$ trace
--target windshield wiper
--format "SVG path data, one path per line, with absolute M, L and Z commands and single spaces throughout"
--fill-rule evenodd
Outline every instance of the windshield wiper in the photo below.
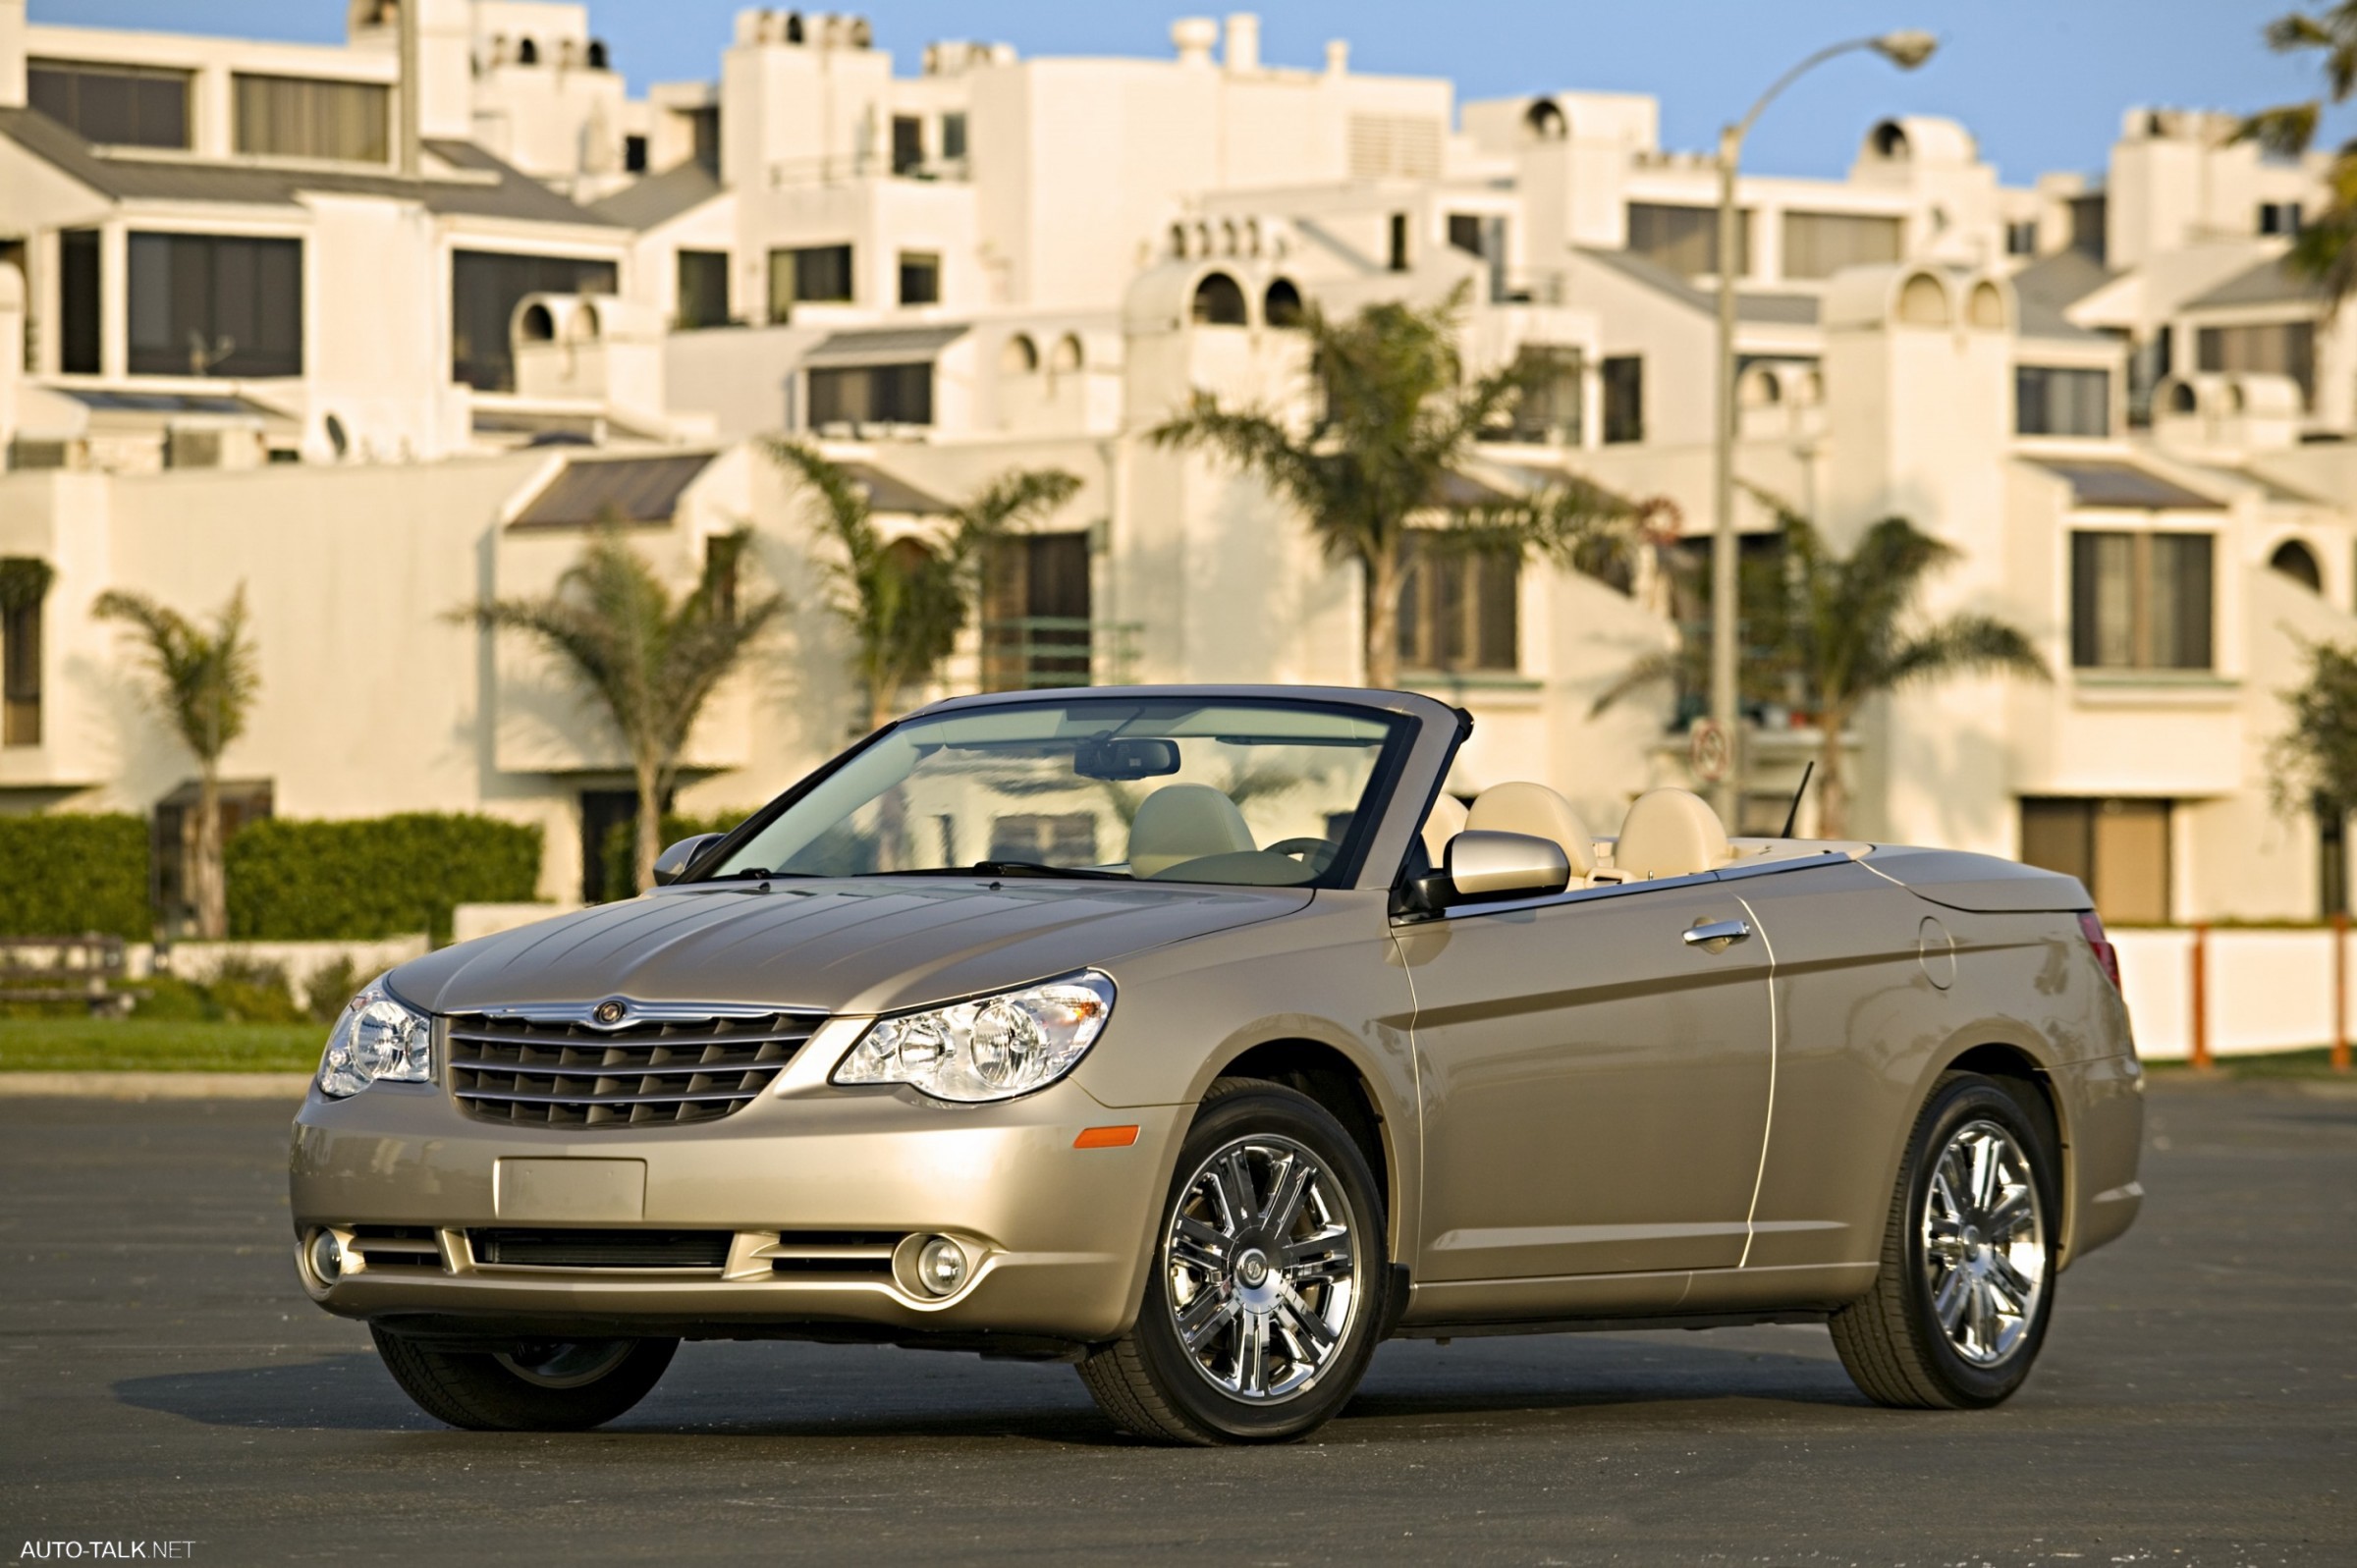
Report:
M 961 867 L 927 868 L 868 874 L 884 876 L 1021 876 L 1104 880 L 1134 880 L 1129 873 L 1083 867 L 1069 867 L 1025 860 L 985 860 Z

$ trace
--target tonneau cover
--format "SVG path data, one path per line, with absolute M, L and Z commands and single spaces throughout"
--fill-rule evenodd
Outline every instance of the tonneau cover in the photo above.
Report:
M 1930 901 L 1960 910 L 1981 912 L 2073 911 L 2093 908 L 2093 900 L 2076 878 L 1993 856 L 1957 851 L 1897 846 L 1874 849 L 1864 863 Z

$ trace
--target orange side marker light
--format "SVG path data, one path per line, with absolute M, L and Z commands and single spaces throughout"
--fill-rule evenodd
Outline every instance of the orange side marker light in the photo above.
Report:
M 1072 1147 L 1076 1149 L 1117 1148 L 1133 1146 L 1137 1140 L 1140 1130 L 1138 1124 L 1091 1127 L 1082 1130 L 1075 1139 Z

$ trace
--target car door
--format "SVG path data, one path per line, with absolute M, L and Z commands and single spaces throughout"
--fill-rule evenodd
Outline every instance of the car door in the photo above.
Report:
M 1443 918 L 1395 928 L 1415 997 L 1414 1038 L 1422 1108 L 1425 1171 L 1417 1284 L 1727 1268 L 1740 1262 L 1767 1129 L 1772 1064 L 1768 940 L 1733 888 L 1704 876 L 1585 891 L 1509 907 L 1460 907 Z M 1689 941 L 1697 926 L 1719 930 L 1725 941 Z M 1515 1291 L 1517 1305 L 1540 1304 L 1529 1291 Z

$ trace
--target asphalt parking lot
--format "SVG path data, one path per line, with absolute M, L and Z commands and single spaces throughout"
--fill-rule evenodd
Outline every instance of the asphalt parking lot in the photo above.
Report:
M 364 1331 L 312 1310 L 292 1278 L 283 1183 L 285 1108 L 270 1103 L 0 1099 L 0 1552 L 38 1561 L 48 1541 L 185 1541 L 191 1561 L 1014 1561 L 1181 1558 L 1237 1563 L 1400 1562 L 1892 1564 L 2357 1563 L 2357 1104 L 2339 1086 L 2161 1085 L 2152 1098 L 2142 1224 L 2062 1277 L 2057 1319 L 2038 1375 L 2009 1406 L 1979 1415 L 1883 1412 L 1855 1393 L 1817 1326 L 1390 1344 L 1347 1414 L 1307 1443 L 1275 1451 L 1165 1451 L 1133 1444 L 1099 1419 L 1069 1370 L 869 1348 L 689 1344 L 654 1395 L 613 1429 L 560 1437 L 459 1434 L 417 1414 L 377 1365 Z

